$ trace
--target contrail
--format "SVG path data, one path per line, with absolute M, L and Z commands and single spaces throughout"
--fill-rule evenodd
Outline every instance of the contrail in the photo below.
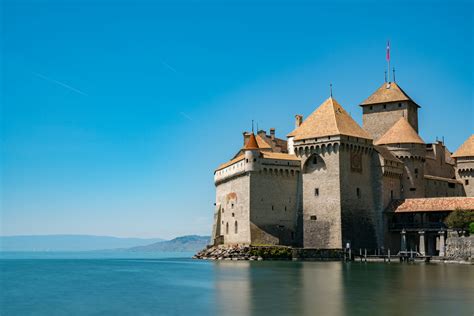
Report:
M 177 70 L 167 63 L 165 61 L 161 60 L 162 65 L 163 65 L 170 70 L 175 73 L 178 73 Z
M 64 83 L 53 79 L 45 76 L 39 73 L 33 72 L 34 75 L 45 80 L 55 83 L 65 88 L 80 94 L 86 96 L 88 96 L 89 95 L 84 92 L 75 88 Z
M 190 116 L 183 112 L 180 112 L 181 115 L 191 121 L 193 121 L 193 120 Z

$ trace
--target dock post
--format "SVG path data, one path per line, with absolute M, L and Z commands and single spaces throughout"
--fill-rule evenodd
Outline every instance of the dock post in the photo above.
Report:
M 365 262 L 367 262 L 367 250 L 365 247 L 364 252 Z
M 390 262 L 390 247 L 388 250 L 388 262 Z
M 362 250 L 360 247 L 359 251 L 360 257 L 360 262 L 362 262 Z
M 351 247 L 350 249 L 349 247 L 349 261 L 353 261 L 352 260 Z

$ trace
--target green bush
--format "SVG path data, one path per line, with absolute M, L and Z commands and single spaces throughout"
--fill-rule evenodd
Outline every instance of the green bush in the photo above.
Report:
M 474 222 L 471 222 L 469 226 L 469 228 L 470 234 L 474 234 Z
M 250 250 L 250 254 L 254 256 L 259 256 L 265 259 L 291 259 L 292 257 L 292 252 L 291 248 L 283 247 L 274 246 L 270 247 L 254 247 Z
M 471 223 L 474 222 L 474 211 L 470 210 L 456 210 L 452 212 L 445 218 L 444 223 L 449 227 L 447 228 L 456 229 L 461 229 L 468 230 L 472 229 Z

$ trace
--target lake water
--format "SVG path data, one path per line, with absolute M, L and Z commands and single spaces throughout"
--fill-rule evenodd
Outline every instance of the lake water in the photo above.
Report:
M 183 257 L 191 254 L 154 254 L 44 253 L 40 254 L 3 254 L 0 260 L 0 315 L 213 315 L 402 315 L 474 315 L 474 266 L 447 264 L 365 263 L 266 261 L 261 262 L 209 261 L 199 261 Z

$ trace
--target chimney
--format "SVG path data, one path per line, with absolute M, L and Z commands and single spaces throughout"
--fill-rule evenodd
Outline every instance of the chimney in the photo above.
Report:
M 303 116 L 298 114 L 296 115 L 295 116 L 295 127 L 297 128 L 302 124 L 303 120 Z
M 276 139 L 275 138 L 275 128 L 270 128 L 270 135 L 272 140 Z
M 245 147 L 247 143 L 250 136 L 250 133 L 244 132 L 243 133 L 243 138 L 244 142 L 243 147 Z

